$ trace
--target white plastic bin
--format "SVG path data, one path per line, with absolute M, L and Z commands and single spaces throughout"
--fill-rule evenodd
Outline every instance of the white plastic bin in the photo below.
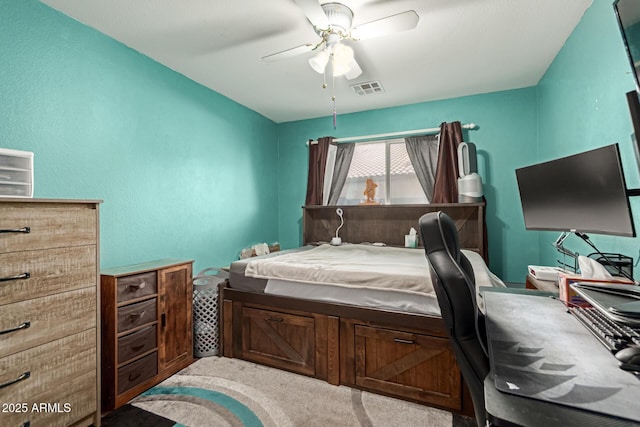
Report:
M 30 152 L 0 148 L 0 197 L 14 197 L 29 198 L 33 197 L 33 185 L 34 181 L 33 164 L 34 153 Z

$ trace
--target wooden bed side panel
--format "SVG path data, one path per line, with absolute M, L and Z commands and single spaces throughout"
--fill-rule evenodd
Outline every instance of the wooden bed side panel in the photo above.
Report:
M 295 313 L 314 313 L 337 317 L 341 319 L 356 319 L 361 322 L 373 322 L 382 326 L 397 327 L 406 330 L 412 330 L 434 336 L 447 337 L 447 333 L 442 319 L 438 316 L 434 316 L 381 310 L 373 308 L 360 307 L 346 304 L 330 303 L 246 291 L 227 287 L 223 289 L 224 298 L 236 303 L 268 307 Z
M 375 242 L 381 242 L 391 246 L 404 246 L 404 237 L 412 227 L 418 230 L 418 219 L 426 213 L 440 211 L 447 213 L 455 222 L 462 248 L 475 251 L 485 257 L 484 212 L 485 203 L 453 203 L 451 204 L 407 205 L 339 206 L 343 211 L 344 224 L 339 232 L 342 241 L 350 243 Z M 336 206 L 303 206 L 303 244 L 309 244 L 319 242 L 329 242 L 340 225 L 340 219 L 336 213 Z M 420 240 L 418 245 L 422 247 Z
M 447 338 L 442 319 L 430 316 L 391 312 L 380 310 L 261 294 L 224 288 L 222 306 L 224 355 L 251 361 L 322 379 L 332 384 L 351 386 L 391 396 L 464 413 L 469 412 L 462 390 L 461 376 Z M 410 344 L 393 340 L 416 341 Z

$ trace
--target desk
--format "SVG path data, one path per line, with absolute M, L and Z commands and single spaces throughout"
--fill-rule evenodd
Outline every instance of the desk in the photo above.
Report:
M 574 318 L 567 312 L 561 302 L 547 297 L 499 292 L 484 292 L 492 371 L 484 381 L 486 408 L 492 423 L 499 426 L 516 424 L 530 427 L 574 426 L 640 426 L 640 422 L 634 422 L 611 415 L 626 412 L 631 417 L 640 419 L 640 407 L 637 400 L 640 395 L 640 378 L 618 368 L 616 359 Z M 505 391 L 505 384 L 518 387 L 520 395 Z M 590 390 L 604 393 L 604 397 L 594 398 Z M 543 384 L 548 376 L 555 385 Z M 582 387 L 583 396 L 576 393 Z M 561 401 L 574 402 L 569 404 Z

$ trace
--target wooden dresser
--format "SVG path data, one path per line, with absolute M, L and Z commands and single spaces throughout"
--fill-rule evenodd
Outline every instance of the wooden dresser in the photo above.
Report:
M 190 364 L 193 360 L 192 297 L 192 261 L 166 259 L 145 263 L 108 269 L 101 272 L 102 363 L 102 411 L 106 412 L 119 407 L 139 394 Z
M 100 391 L 98 321 L 97 308 L 99 304 L 97 286 L 99 271 L 99 201 L 27 199 L 13 199 L 5 198 L 0 200 L 0 405 L 0 426 L 74 426 L 99 425 Z

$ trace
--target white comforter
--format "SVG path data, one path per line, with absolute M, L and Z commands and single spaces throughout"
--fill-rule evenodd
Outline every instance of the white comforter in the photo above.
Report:
M 267 258 L 256 258 L 248 263 L 245 272 L 247 276 L 266 279 L 317 284 L 321 283 L 356 288 L 374 288 L 380 290 L 389 290 L 423 294 L 435 298 L 435 292 L 431 282 L 428 264 L 423 250 L 355 244 L 346 244 L 340 246 L 322 245 L 305 251 L 293 252 Z M 475 252 L 463 250 L 473 267 L 477 287 L 488 286 L 504 287 L 504 283 L 489 270 L 481 256 Z M 482 297 L 478 291 L 478 305 L 483 309 Z
M 429 276 L 428 264 L 423 251 L 412 249 L 345 244 L 340 246 L 322 245 L 306 251 L 290 253 L 275 257 L 250 261 L 245 271 L 246 276 L 268 279 L 284 279 L 297 282 L 333 284 L 347 286 L 386 288 L 430 294 L 434 293 Z

